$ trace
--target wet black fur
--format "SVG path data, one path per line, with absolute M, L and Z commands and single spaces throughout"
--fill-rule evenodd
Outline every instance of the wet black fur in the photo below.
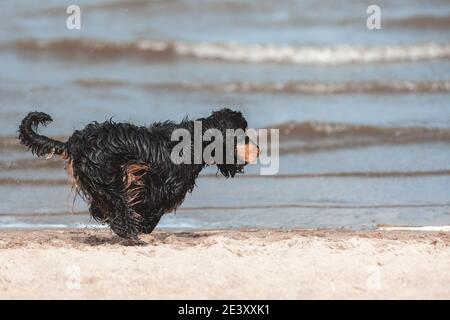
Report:
M 112 230 L 121 237 L 134 239 L 141 233 L 150 233 L 155 228 L 163 214 L 175 210 L 183 201 L 187 192 L 192 192 L 197 177 L 206 164 L 174 164 L 170 158 L 171 151 L 176 142 L 171 141 L 172 130 L 179 128 L 184 128 L 190 131 L 193 138 L 193 121 L 185 120 L 178 124 L 170 121 L 155 123 L 149 127 L 140 127 L 132 124 L 109 121 L 102 123 L 93 122 L 81 130 L 76 130 L 67 142 L 63 143 L 35 133 L 39 124 L 45 125 L 52 120 L 50 116 L 41 112 L 31 112 L 22 121 L 19 131 L 19 140 L 37 156 L 62 155 L 71 162 L 77 189 L 90 206 L 89 212 L 96 221 L 109 224 Z M 225 129 L 247 129 L 247 123 L 241 113 L 223 109 L 206 118 L 201 118 L 204 133 L 209 128 L 220 129 L 225 136 Z M 144 185 L 139 191 L 137 203 L 130 204 L 124 189 L 124 169 L 134 163 L 150 170 L 133 173 L 141 177 Z M 222 175 L 234 177 L 235 173 L 242 172 L 243 164 L 223 164 L 217 165 Z

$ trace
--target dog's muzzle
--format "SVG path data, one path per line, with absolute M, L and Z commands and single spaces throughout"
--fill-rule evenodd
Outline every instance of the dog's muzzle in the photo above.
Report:
M 243 161 L 247 164 L 248 163 L 253 163 L 258 158 L 260 151 L 258 146 L 252 142 L 250 140 L 250 142 L 243 144 L 238 144 L 236 147 L 236 154 L 239 160 Z

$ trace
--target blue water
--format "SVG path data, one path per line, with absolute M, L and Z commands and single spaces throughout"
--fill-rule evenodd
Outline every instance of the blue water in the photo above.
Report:
M 372 1 L 270 1 L 266 0 L 236 1 L 115 1 L 109 0 L 77 1 L 82 13 L 81 30 L 67 30 L 65 9 L 72 1 L 5 1 L 0 2 L 0 214 L 0 228 L 99 226 L 86 215 L 87 206 L 80 198 L 74 202 L 61 164 L 36 159 L 15 143 L 19 121 L 32 109 L 50 113 L 55 121 L 42 132 L 64 138 L 93 120 L 102 121 L 110 118 L 145 125 L 160 120 L 202 117 L 225 105 L 243 112 L 251 127 L 260 128 L 292 126 L 293 130 L 281 134 L 282 151 L 278 176 L 258 178 L 259 166 L 248 166 L 246 175 L 231 180 L 215 177 L 216 168 L 208 168 L 177 213 L 165 216 L 158 227 L 181 229 L 256 227 L 327 227 L 372 228 L 378 224 L 423 225 L 444 225 L 450 223 L 450 16 L 450 3 L 446 1 L 380 1 L 382 30 L 366 29 L 366 8 Z M 300 130 L 318 123 L 329 132 Z M 289 89 L 292 83 L 307 87 L 298 91 Z M 158 44 L 167 47 L 161 52 L 148 48 Z M 345 135 L 336 130 L 336 123 L 345 128 Z M 422 133 L 421 128 L 431 129 L 431 134 Z

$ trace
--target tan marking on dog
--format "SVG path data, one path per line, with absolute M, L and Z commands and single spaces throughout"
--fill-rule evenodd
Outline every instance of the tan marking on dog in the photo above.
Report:
M 178 202 L 177 204 L 176 204 L 172 207 L 164 210 L 164 214 L 165 214 L 175 211 L 179 206 Z
M 131 207 L 140 203 L 143 199 L 139 199 L 140 192 L 142 191 L 145 186 L 144 182 L 142 178 L 150 171 L 150 166 L 146 164 L 140 163 L 131 164 L 123 167 L 124 171 L 124 175 L 123 179 L 124 185 L 124 189 L 127 199 L 127 204 Z
M 66 171 L 68 175 L 69 184 L 70 184 L 72 188 L 78 188 L 78 184 L 76 179 L 74 173 L 72 162 L 72 161 L 68 155 L 67 156 L 67 152 L 62 155 L 62 159 L 66 161 L 65 168 Z
M 53 157 L 55 153 L 55 149 L 53 148 L 52 147 L 50 154 L 49 152 L 46 156 L 45 154 L 45 159 L 48 160 L 52 158 L 53 158 Z

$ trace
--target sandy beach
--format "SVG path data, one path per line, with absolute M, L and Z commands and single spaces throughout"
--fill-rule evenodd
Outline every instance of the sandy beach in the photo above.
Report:
M 103 229 L 95 230 L 66 229 L 62 230 L 0 231 L 0 299 L 36 298 L 41 299 L 130 298 L 149 299 L 345 299 L 387 298 L 392 299 L 446 299 L 450 298 L 450 234 L 446 232 L 385 231 L 287 230 L 254 230 L 183 232 L 171 232 L 161 231 L 142 237 L 144 244 L 139 246 L 127 246 L 122 240 Z

